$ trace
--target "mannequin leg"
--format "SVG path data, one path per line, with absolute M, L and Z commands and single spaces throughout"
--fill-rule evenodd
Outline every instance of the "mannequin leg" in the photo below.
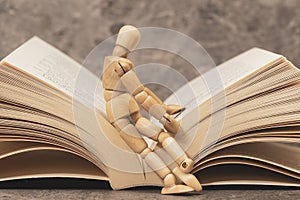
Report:
M 148 148 L 147 144 L 141 136 L 135 126 L 129 124 L 125 125 L 127 123 L 123 118 L 122 121 L 117 121 L 113 124 L 119 124 L 119 129 L 121 124 L 125 126 L 120 130 L 120 135 L 122 138 L 134 152 L 139 153 L 151 169 L 153 169 L 158 176 L 164 181 L 164 186 L 161 192 L 163 194 L 171 194 L 184 193 L 194 191 L 194 188 L 190 187 L 186 185 L 176 184 L 176 180 L 175 176 L 172 172 L 161 159 L 156 153 L 152 152 L 152 150 Z

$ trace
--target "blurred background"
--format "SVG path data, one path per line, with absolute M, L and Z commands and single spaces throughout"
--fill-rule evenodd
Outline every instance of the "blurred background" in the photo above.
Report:
M 80 63 L 82 63 L 91 50 L 102 41 L 117 33 L 120 27 L 125 24 L 130 24 L 140 27 L 161 27 L 176 30 L 189 36 L 201 44 L 211 56 L 215 63 L 219 64 L 240 53 L 252 47 L 260 47 L 284 55 L 297 66 L 300 66 L 300 0 L 253 0 L 249 1 L 241 0 L 220 1 L 216 0 L 189 0 L 185 1 L 175 0 L 133 0 L 129 1 L 115 0 L 0 0 L 0 58 L 4 57 L 14 49 L 33 36 L 36 35 L 69 55 Z M 155 62 L 174 67 L 182 73 L 189 79 L 196 77 L 196 73 L 188 68 L 189 63 L 165 52 L 144 51 L 133 58 L 136 64 Z M 157 86 L 147 86 L 157 92 L 161 98 L 166 98 L 170 92 L 163 88 L 158 89 Z M 91 71 L 96 73 L 102 63 L 94 63 L 94 66 L 88 66 Z
M 296 0 L 253 0 L 249 1 L 243 0 L 220 1 L 216 0 L 190 0 L 186 1 L 172 0 L 134 0 L 128 1 L 115 0 L 0 0 L 0 59 L 5 56 L 22 43 L 34 35 L 38 36 L 60 49 L 81 63 L 87 55 L 97 44 L 116 33 L 123 24 L 131 24 L 141 28 L 151 26 L 169 28 L 184 33 L 199 42 L 208 52 L 214 60 L 218 64 L 243 51 L 253 47 L 259 47 L 282 54 L 292 61 L 296 65 L 300 66 L 300 2 Z

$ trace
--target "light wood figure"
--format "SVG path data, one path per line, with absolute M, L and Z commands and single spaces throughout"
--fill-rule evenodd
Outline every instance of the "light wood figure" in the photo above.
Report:
M 195 176 L 189 173 L 193 167 L 194 162 L 185 153 L 175 140 L 173 136 L 179 129 L 179 124 L 171 115 L 181 112 L 183 108 L 177 105 L 166 105 L 149 89 L 145 87 L 139 80 L 134 70 L 134 65 L 127 57 L 128 53 L 135 49 L 140 39 L 140 33 L 135 27 L 127 25 L 120 29 L 114 50 L 113 51 L 113 56 L 106 56 L 104 63 L 104 69 L 102 79 L 102 84 L 105 90 L 104 95 L 106 102 L 106 111 L 107 117 L 110 122 L 119 132 L 122 138 L 134 152 L 140 154 L 145 161 L 162 179 L 164 183 L 164 187 L 161 192 L 163 194 L 169 194 L 184 193 L 194 191 L 202 191 L 201 185 Z M 158 142 L 174 160 L 177 166 L 173 169 L 169 169 L 160 157 L 148 147 L 142 135 L 152 139 Z M 149 120 L 141 115 L 139 105 L 162 123 L 167 132 L 154 124 Z M 180 180 L 184 184 L 176 184 L 176 177 Z

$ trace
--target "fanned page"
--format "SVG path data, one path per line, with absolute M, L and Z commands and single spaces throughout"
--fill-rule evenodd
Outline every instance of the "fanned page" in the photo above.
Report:
M 253 48 L 217 66 L 213 69 L 206 73 L 194 79 L 187 84 L 182 87 L 169 97 L 165 101 L 166 104 L 176 103 L 185 107 L 185 111 L 180 115 L 179 115 L 177 119 L 181 119 L 190 112 L 201 104 L 215 95 L 223 91 L 228 87 L 233 84 L 263 67 L 273 62 L 282 58 L 281 55 L 258 48 Z
M 263 50 L 254 48 L 233 58 L 186 85 L 164 102 L 166 103 L 180 103 L 186 107 L 185 113 L 180 117 L 183 131 L 177 137 L 180 144 L 186 147 L 186 151 L 196 162 L 196 174 L 205 185 L 233 184 L 288 185 L 299 186 L 299 163 L 291 163 L 288 159 L 288 155 L 294 155 L 299 149 L 299 105 L 299 95 L 300 88 L 299 79 L 300 75 L 299 70 L 282 56 Z M 289 142 L 285 150 L 287 154 L 283 156 L 276 151 L 280 146 L 272 145 L 276 142 Z M 235 149 L 237 155 L 232 155 L 227 149 Z M 190 87 L 194 90 L 196 94 L 189 94 Z M 268 151 L 274 157 L 266 156 Z M 214 82 L 222 80 L 221 85 Z M 180 99 L 176 102 L 176 95 Z M 210 83 L 210 88 L 205 84 Z M 223 155 L 222 159 L 217 155 Z
M 184 106 L 186 108 L 184 112 L 176 118 L 181 121 L 182 131 L 176 136 L 179 143 L 187 149 L 191 154 L 193 156 L 204 148 L 210 143 L 220 139 L 215 137 L 218 133 L 222 131 L 222 124 L 213 124 L 210 126 L 209 122 L 201 123 L 200 121 L 214 112 L 225 107 L 228 100 L 226 90 L 232 86 L 238 83 L 245 78 L 251 75 L 255 76 L 258 71 L 272 64 L 284 59 L 282 56 L 268 51 L 257 48 L 253 48 L 231 59 L 189 82 L 165 100 L 166 105 L 174 103 Z M 226 111 L 217 117 L 221 118 L 226 116 Z M 219 119 L 210 119 L 214 121 Z M 194 138 L 199 139 L 194 141 Z M 207 137 L 214 136 L 211 138 Z
M 253 141 L 244 144 L 232 145 L 220 151 L 213 153 L 208 156 L 198 164 L 197 175 L 205 185 L 241 184 L 270 185 L 299 186 L 299 160 L 296 158 L 299 153 L 299 149 L 298 147 L 285 142 L 284 139 L 280 142 L 276 142 L 265 138 L 261 140 L 257 139 L 257 142 Z M 218 176 L 212 176 L 209 174 L 218 174 Z M 235 170 L 239 170 L 237 174 Z M 288 156 L 290 159 L 286 159 Z
M 28 106 L 36 106 L 47 107 L 47 112 L 58 117 L 58 120 L 63 119 L 75 125 L 71 126 L 67 123 L 59 124 L 55 121 L 52 126 L 59 126 L 58 128 L 73 135 L 83 147 L 96 163 L 109 177 L 112 187 L 117 188 L 127 187 L 146 184 L 155 185 L 161 184 L 161 180 L 152 172 L 145 172 L 143 164 L 138 156 L 130 150 L 126 144 L 121 138 L 115 128 L 111 126 L 104 116 L 105 107 L 102 88 L 98 77 L 94 75 L 82 66 L 55 48 L 38 38 L 33 37 L 1 61 L 1 64 L 15 69 L 40 82 L 44 83 L 51 88 L 74 100 L 72 106 L 72 101 L 61 102 L 55 97 L 40 95 L 41 99 L 25 99 L 19 100 Z M 50 118 L 43 121 L 41 117 L 35 117 L 34 114 L 27 115 L 27 119 L 29 117 L 42 124 L 53 123 Z M 98 179 L 103 179 L 103 174 L 99 173 Z M 64 170 L 60 176 L 67 176 Z M 12 96 L 18 97 L 16 93 L 11 93 Z M 38 174 L 43 177 L 48 175 Z M 58 98 L 63 98 L 60 94 Z
M 1 165 L 6 174 L 1 174 L 0 180 L 5 180 L 32 177 L 73 177 L 90 178 L 104 180 L 108 180 L 107 175 L 100 169 L 88 161 L 86 157 L 79 154 L 75 148 L 71 151 L 65 146 L 72 146 L 72 142 L 60 143 L 60 140 L 67 136 L 63 135 L 56 136 L 55 129 L 61 129 L 74 135 L 75 128 L 67 124 L 60 124 L 49 118 L 41 121 L 44 117 L 38 112 L 33 113 L 23 108 L 23 109 L 1 104 L 1 108 L 8 107 L 4 110 L 1 110 L 1 116 L 10 117 L 17 120 L 3 123 L 3 118 L 1 117 L 2 126 L 1 127 L 0 148 L 4 148 L 9 152 L 1 153 Z M 60 92 L 67 97 L 72 98 L 87 108 L 91 109 L 93 105 L 89 100 L 94 94 L 91 90 L 90 84 L 96 84 L 99 79 L 76 62 L 58 50 L 37 37 L 33 37 L 10 54 L 1 61 L 1 68 L 8 66 L 21 72 L 31 78 L 47 85 L 42 85 L 42 89 L 46 91 L 48 86 Z M 2 100 L 7 103 L 11 103 L 9 98 L 13 101 L 19 102 L 26 106 L 32 107 L 46 113 L 46 118 L 51 114 L 67 121 L 71 121 L 73 117 L 68 115 L 72 110 L 72 105 L 64 106 L 66 102 L 54 95 L 56 93 L 50 93 L 46 99 L 39 98 L 41 95 L 33 96 L 32 100 L 21 95 L 23 93 L 30 96 L 31 92 L 25 89 L 31 90 L 32 85 L 28 84 L 26 76 L 21 76 L 12 71 L 20 81 L 23 81 L 25 87 L 22 85 L 17 86 L 18 92 L 13 92 L 13 85 L 2 86 L 2 92 L 7 93 L 8 102 L 1 96 Z M 45 163 L 31 162 L 31 166 L 26 159 L 29 155 L 38 155 L 49 158 L 53 155 L 56 155 L 56 160 L 62 158 L 70 161 L 70 159 L 77 162 L 77 167 L 68 170 L 63 163 L 50 165 Z M 45 127 L 50 126 L 54 126 L 50 138 L 45 140 L 44 132 L 37 132 L 38 128 L 35 122 Z M 79 73 L 82 73 L 91 82 L 76 87 L 76 80 Z M 9 166 L 11 159 L 16 166 L 27 166 L 27 170 L 16 170 Z M 96 105 L 101 112 L 103 109 L 103 101 L 100 101 L 102 92 L 98 92 L 99 100 Z M 14 127 L 9 128 L 5 127 L 5 123 L 12 123 Z M 14 147 L 20 147 L 16 150 L 12 150 L 8 144 L 14 144 Z M 36 107 L 36 102 L 41 102 L 40 105 L 49 104 L 44 107 L 40 106 Z M 49 103 L 45 99 L 54 100 L 55 104 Z M 29 147 L 23 144 L 32 144 L 34 148 Z M 54 112 L 50 112 L 46 107 L 50 107 Z M 41 94 L 44 96 L 38 89 L 35 94 Z M 34 160 L 41 160 L 37 156 Z M 32 122 L 26 125 L 25 121 Z M 49 141 L 55 145 L 49 145 Z M 6 141 L 16 141 L 15 143 Z M 77 91 L 74 90 L 75 86 Z M 71 140 L 68 135 L 68 139 Z
M 0 173 L 0 181 L 10 180 L 24 178 L 58 177 L 83 178 L 102 180 L 108 180 L 107 176 L 98 168 L 94 165 L 83 158 L 69 152 L 65 149 L 48 144 L 22 141 L 8 142 L 0 142 L 0 171 L 6 173 Z
M 33 37 L 1 61 L 15 67 L 19 70 L 27 74 L 47 83 L 53 87 L 74 98 L 83 104 L 91 108 L 95 105 L 100 110 L 104 113 L 105 109 L 104 102 L 99 99 L 103 99 L 103 91 L 96 91 L 99 98 L 95 98 L 100 100 L 95 104 L 89 100 L 94 99 L 95 89 L 99 81 L 98 77 L 94 75 L 75 61 L 57 49 L 37 37 Z M 80 72 L 89 82 L 79 85 L 76 82 Z

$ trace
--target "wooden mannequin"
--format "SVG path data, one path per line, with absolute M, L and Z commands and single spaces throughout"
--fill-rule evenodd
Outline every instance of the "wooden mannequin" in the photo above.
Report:
M 127 57 L 128 53 L 135 49 L 140 39 L 140 33 L 135 27 L 127 25 L 121 28 L 113 52 L 113 56 L 106 56 L 104 63 L 104 69 L 102 79 L 102 84 L 105 90 L 104 95 L 106 102 L 106 111 L 107 117 L 110 122 L 119 132 L 122 138 L 134 152 L 140 154 L 145 161 L 164 181 L 164 187 L 160 193 L 167 194 L 184 193 L 194 191 L 201 191 L 202 188 L 196 177 L 189 173 L 193 167 L 193 161 L 189 158 L 171 135 L 176 133 L 179 129 L 179 124 L 171 115 L 181 112 L 183 108 L 177 105 L 164 105 L 160 99 L 149 89 L 143 86 L 140 82 L 134 71 L 134 65 Z M 157 154 L 148 147 L 141 134 L 156 141 L 165 149 L 178 165 L 171 171 Z M 168 132 L 166 132 L 141 115 L 139 105 L 140 105 L 151 115 L 160 121 Z M 175 174 L 184 184 L 176 184 L 176 179 Z

